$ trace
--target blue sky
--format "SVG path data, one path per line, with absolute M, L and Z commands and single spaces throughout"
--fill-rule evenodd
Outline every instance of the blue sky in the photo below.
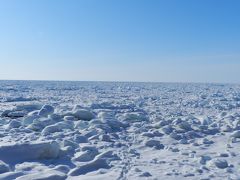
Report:
M 30 0 L 0 0 L 0 79 L 71 80 L 95 80 L 118 81 L 149 81 L 172 82 L 219 82 L 240 83 L 240 0 L 203 0 L 199 1 L 191 0 L 42 0 L 38 1 Z

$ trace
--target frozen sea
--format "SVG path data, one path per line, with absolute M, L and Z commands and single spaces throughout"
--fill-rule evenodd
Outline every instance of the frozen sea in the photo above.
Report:
M 141 83 L 119 82 L 73 82 L 51 81 L 0 81 L 0 179 L 7 180 L 58 180 L 65 179 L 98 180 L 102 179 L 119 180 L 137 180 L 146 179 L 150 180 L 193 179 L 230 179 L 235 180 L 240 179 L 240 85 L 234 84 L 209 84 L 187 83 Z

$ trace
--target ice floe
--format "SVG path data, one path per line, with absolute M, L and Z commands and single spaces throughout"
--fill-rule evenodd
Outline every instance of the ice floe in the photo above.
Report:
M 133 179 L 239 179 L 240 170 L 239 166 L 240 146 L 240 86 L 228 84 L 196 84 L 166 83 L 126 83 L 86 82 L 52 82 L 0 81 L 0 115 L 0 178 L 5 180 L 20 179 L 112 179 L 120 180 Z

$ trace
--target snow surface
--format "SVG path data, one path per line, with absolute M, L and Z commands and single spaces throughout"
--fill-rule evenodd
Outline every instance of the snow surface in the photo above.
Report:
M 117 179 L 155 179 L 240 179 L 240 85 L 222 84 L 192 84 L 170 83 L 138 83 L 82 82 L 52 82 L 30 81 L 0 81 L 0 179 L 8 180 L 17 179 L 53 180 L 58 179 Z

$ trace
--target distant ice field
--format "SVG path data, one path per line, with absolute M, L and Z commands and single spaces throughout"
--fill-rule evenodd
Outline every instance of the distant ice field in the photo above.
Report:
M 187 83 L 144 83 L 110 82 L 72 82 L 50 81 L 0 81 L 0 180 L 55 180 L 67 179 L 95 180 L 105 179 L 128 180 L 145 179 L 149 180 L 200 179 L 230 179 L 235 180 L 240 179 L 240 85 L 234 84 L 209 84 Z

